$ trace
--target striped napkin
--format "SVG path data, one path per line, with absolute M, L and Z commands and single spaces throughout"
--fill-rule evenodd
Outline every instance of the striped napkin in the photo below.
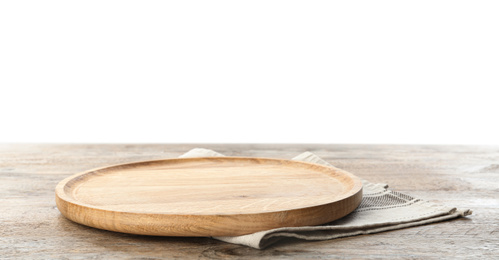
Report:
M 257 232 L 252 234 L 232 237 L 213 237 L 225 242 L 243 245 L 255 248 L 262 249 L 284 238 L 289 237 L 307 240 L 325 240 L 364 234 L 369 234 L 427 224 L 466 216 L 472 214 L 471 210 L 459 210 L 454 207 L 439 205 L 404 194 L 390 190 L 387 184 L 371 183 L 363 179 L 363 200 L 357 209 L 348 215 L 338 220 L 320 226 L 286 227 Z M 218 157 L 225 156 L 210 149 L 196 148 L 180 156 L 181 158 L 200 157 Z M 312 153 L 306 152 L 292 158 L 294 160 L 320 164 L 332 167 L 333 166 Z

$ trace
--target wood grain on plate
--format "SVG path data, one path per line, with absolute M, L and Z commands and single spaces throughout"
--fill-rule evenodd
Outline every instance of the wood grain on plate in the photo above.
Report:
M 279 227 L 315 225 L 323 224 L 345 216 L 358 206 L 362 197 L 362 185 L 359 178 L 345 171 L 330 167 L 314 164 L 280 159 L 233 157 L 211 157 L 209 158 L 187 158 L 150 161 L 113 166 L 89 171 L 69 177 L 59 183 L 56 188 L 56 200 L 58 208 L 64 216 L 78 223 L 102 229 L 135 234 L 169 236 L 236 236 Z

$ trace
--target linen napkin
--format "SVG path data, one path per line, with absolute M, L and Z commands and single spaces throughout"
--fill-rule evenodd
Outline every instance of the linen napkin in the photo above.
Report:
M 290 237 L 306 240 L 325 240 L 364 234 L 369 234 L 427 224 L 470 215 L 472 210 L 459 210 L 454 207 L 439 205 L 388 189 L 388 185 L 371 183 L 363 179 L 363 198 L 358 208 L 348 215 L 338 220 L 320 226 L 286 227 L 269 230 L 246 235 L 231 237 L 213 237 L 217 239 L 226 242 L 262 249 L 278 241 L 283 238 Z M 223 155 L 212 150 L 196 148 L 180 156 L 181 158 L 198 157 L 218 157 Z M 294 160 L 320 164 L 335 167 L 308 151 L 293 158 Z

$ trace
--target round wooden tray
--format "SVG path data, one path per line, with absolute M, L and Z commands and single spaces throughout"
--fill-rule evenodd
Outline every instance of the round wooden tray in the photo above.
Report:
M 287 160 L 260 158 L 228 157 L 206 157 L 204 158 L 184 158 L 142 162 L 119 165 L 92 170 L 69 177 L 60 182 L 56 188 L 56 203 L 61 213 L 69 219 L 78 223 L 101 229 L 134 234 L 169 236 L 236 236 L 281 227 L 306 226 L 323 224 L 345 216 L 359 206 L 362 196 L 362 185 L 360 179 L 343 170 L 316 164 Z

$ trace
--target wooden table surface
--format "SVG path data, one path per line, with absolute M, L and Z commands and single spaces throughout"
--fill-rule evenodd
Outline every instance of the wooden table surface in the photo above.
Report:
M 149 144 L 142 145 L 112 144 L 57 144 L 2 144 L 0 150 L 0 258 L 49 259 L 124 259 L 189 258 L 292 258 L 340 258 L 347 259 L 370 258 L 422 258 L 426 259 L 453 258 L 473 259 L 478 256 L 487 259 L 499 259 L 499 147 L 483 146 L 384 145 L 282 144 Z M 227 155 L 268 157 L 289 159 L 304 151 L 311 151 L 340 168 L 344 169 L 372 182 L 388 183 L 392 189 L 435 202 L 474 210 L 472 216 L 445 222 L 369 235 L 358 236 L 326 241 L 307 242 L 296 240 L 287 240 L 263 250 L 259 250 L 206 238 L 153 237 L 123 234 L 100 230 L 73 223 L 62 216 L 55 205 L 54 192 L 56 184 L 67 176 L 93 168 L 115 164 L 155 159 L 174 158 L 194 147 L 210 148 Z

